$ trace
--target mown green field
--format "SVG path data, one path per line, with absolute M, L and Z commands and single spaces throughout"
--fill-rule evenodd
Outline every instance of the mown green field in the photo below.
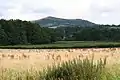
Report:
M 105 48 L 116 47 L 120 47 L 120 42 L 109 42 L 105 41 L 107 42 L 103 42 L 89 41 L 60 41 L 53 43 L 49 44 L 45 44 L 35 45 L 12 45 L 4 46 L 0 46 L 0 48 L 5 48 L 10 49 L 8 48 L 13 49 L 11 48 L 16 49 L 56 49 L 60 48 L 58 49 L 72 48 Z

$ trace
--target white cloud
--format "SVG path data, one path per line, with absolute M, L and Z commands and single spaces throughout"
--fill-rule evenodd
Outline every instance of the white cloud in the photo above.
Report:
M 93 22 L 107 24 L 119 24 L 120 18 L 120 0 L 0 0 L 0 10 L 1 10 L 0 14 L 0 18 L 13 19 L 31 20 L 39 19 L 48 16 L 52 16 L 64 18 L 80 18 L 92 21 Z
M 90 17 L 87 19 L 92 19 L 90 20 L 97 23 L 106 24 L 120 24 L 119 20 L 120 22 L 120 14 L 119 16 L 120 12 L 120 4 L 119 6 L 120 2 L 119 0 L 93 0 L 90 8 L 88 12 L 90 13 L 88 17 Z

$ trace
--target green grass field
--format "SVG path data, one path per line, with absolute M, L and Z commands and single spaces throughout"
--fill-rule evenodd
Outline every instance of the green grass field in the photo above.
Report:
M 5 49 L 3 48 L 8 49 L 10 48 L 11 50 L 12 48 L 15 49 L 58 49 L 73 48 L 106 48 L 110 47 L 108 48 L 113 47 L 120 47 L 120 42 L 103 42 L 89 41 L 59 41 L 54 43 L 48 44 L 34 45 L 14 45 L 4 46 L 0 46 L 0 48 Z

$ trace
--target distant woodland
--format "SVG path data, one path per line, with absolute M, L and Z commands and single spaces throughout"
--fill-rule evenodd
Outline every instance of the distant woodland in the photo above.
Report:
M 120 41 L 120 25 L 98 25 L 83 27 L 73 26 L 69 26 L 53 28 L 43 27 L 36 23 L 31 23 L 30 21 L 14 20 L 7 20 L 1 19 L 0 22 L 0 45 L 17 45 L 38 44 L 45 44 L 52 43 L 58 41 Z

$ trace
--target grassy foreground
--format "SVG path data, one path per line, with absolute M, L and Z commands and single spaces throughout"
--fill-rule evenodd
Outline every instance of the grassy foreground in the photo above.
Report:
M 75 59 L 71 61 L 61 63 L 61 64 L 54 65 L 50 67 L 49 65 L 48 67 L 43 69 L 43 71 L 32 69 L 24 71 L 20 71 L 16 70 L 8 69 L 1 68 L 0 71 L 0 80 L 120 80 L 120 72 L 119 68 L 120 64 L 119 67 L 117 64 L 113 66 L 107 67 L 106 68 L 107 63 L 106 62 L 106 57 L 105 59 L 101 59 L 97 61 L 97 62 L 92 59 L 90 60 L 87 58 L 82 60 L 78 59 Z
M 107 48 L 116 47 L 120 47 L 120 42 L 103 42 L 89 41 L 59 41 L 54 43 L 48 44 L 34 45 L 12 45 L 4 46 L 0 46 L 1 49 L 60 49 L 75 48 Z

